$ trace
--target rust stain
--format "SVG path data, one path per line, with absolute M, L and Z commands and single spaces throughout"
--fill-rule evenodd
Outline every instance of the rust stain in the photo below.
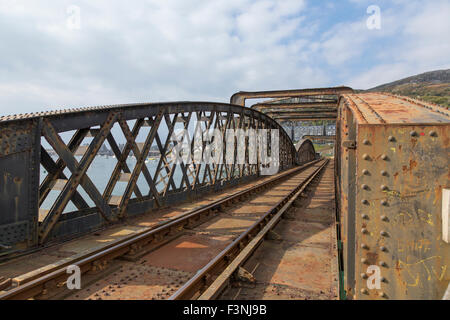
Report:
M 402 167 L 403 173 L 405 173 L 409 172 L 411 174 L 415 167 L 416 168 L 417 166 L 417 162 L 414 160 L 410 160 L 409 164 L 409 168 L 407 165 L 403 165 Z

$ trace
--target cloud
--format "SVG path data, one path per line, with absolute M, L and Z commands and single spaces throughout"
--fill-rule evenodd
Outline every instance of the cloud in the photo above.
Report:
M 54 108 L 149 101 L 210 100 L 227 102 L 231 94 L 239 90 L 287 89 L 347 84 L 357 87 L 374 86 L 384 81 L 447 65 L 450 49 L 444 30 L 449 30 L 449 4 L 445 1 L 431 1 L 424 4 L 418 1 L 380 1 L 382 12 L 382 30 L 369 31 L 365 25 L 367 3 L 324 3 L 324 12 L 316 1 L 286 0 L 190 0 L 143 0 L 130 3 L 103 0 L 51 1 L 1 0 L 0 8 L 0 114 L 32 112 Z M 77 5 L 81 11 L 81 28 L 76 30 L 67 29 L 68 9 L 69 5 Z M 344 7 L 340 12 L 355 10 L 355 15 L 343 16 L 337 13 L 340 5 Z

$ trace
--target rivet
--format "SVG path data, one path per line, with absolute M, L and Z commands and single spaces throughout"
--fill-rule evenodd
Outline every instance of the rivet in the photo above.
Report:
M 388 236 L 388 233 L 386 231 L 382 231 L 380 232 L 381 236 L 386 237 Z
M 383 171 L 385 170 L 381 171 L 381 175 L 383 176 L 387 176 L 388 172 L 387 174 L 387 171 Z
M 391 136 L 389 136 L 388 139 L 389 142 L 395 142 L 395 137 Z
M 379 249 L 383 252 L 387 252 L 388 251 L 386 247 L 383 246 Z
M 388 156 L 384 154 L 381 156 L 382 161 L 383 160 L 387 160 L 388 158 Z
M 360 275 L 362 279 L 368 279 L 368 278 L 367 274 L 363 273 L 360 274 L 362 275 Z
M 417 136 L 417 132 L 415 131 L 411 131 L 410 134 L 410 136 L 415 137 L 413 136 Z
M 437 132 L 435 131 L 430 131 L 429 135 L 433 137 L 436 137 L 437 136 Z
M 388 282 L 387 278 L 383 277 L 381 277 L 380 281 L 381 279 L 381 282 L 387 283 Z
M 388 202 L 386 200 L 382 200 L 381 203 L 381 205 L 386 206 L 387 206 Z
M 365 228 L 362 228 L 361 231 L 363 234 L 367 234 L 368 232 L 369 231 Z
M 363 205 L 364 204 L 365 205 L 369 204 L 369 201 L 365 199 L 361 201 Z
M 371 157 L 367 154 L 364 154 L 363 157 L 364 160 L 369 160 L 370 158 Z
M 368 264 L 368 260 L 364 258 L 362 258 L 361 261 L 361 263 L 366 264 Z
M 369 189 L 368 185 L 364 184 L 360 187 L 362 187 L 362 189 L 367 190 Z
M 380 187 L 382 191 L 384 191 L 388 190 L 388 187 L 385 185 L 381 185 L 381 187 Z
M 363 139 L 363 144 L 365 145 L 369 145 L 370 144 L 369 140 L 365 139 L 364 141 Z
M 387 295 L 383 292 L 380 292 L 379 295 L 380 297 L 385 298 L 386 296 Z
M 387 216 L 386 215 L 382 215 L 384 216 L 381 216 L 381 220 L 385 222 L 388 222 L 389 220 Z
M 367 220 L 369 219 L 369 216 L 366 214 L 362 214 L 361 217 L 362 219 Z
M 368 290 L 366 289 L 361 289 L 361 293 L 364 294 L 368 294 Z
M 387 263 L 383 261 L 380 261 L 380 266 L 385 267 L 387 267 Z
M 362 171 L 363 175 L 368 175 L 369 174 L 369 170 L 365 169 Z
M 369 249 L 369 248 L 366 244 L 362 244 L 361 247 L 363 249 Z

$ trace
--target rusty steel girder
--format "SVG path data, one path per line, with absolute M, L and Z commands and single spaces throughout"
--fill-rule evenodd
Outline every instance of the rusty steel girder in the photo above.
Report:
M 344 93 L 352 93 L 353 89 L 349 87 L 340 86 L 342 87 L 324 88 L 307 89 L 287 90 L 266 91 L 250 92 L 238 92 L 233 95 L 230 100 L 230 103 L 236 105 L 245 106 L 245 102 L 247 99 L 266 98 L 291 98 L 300 97 L 323 96 L 337 96 Z
M 66 110 L 23 115 L 0 117 L 0 166 L 3 178 L 0 187 L 0 255 L 27 249 L 54 240 L 70 237 L 103 227 L 108 224 L 127 217 L 141 214 L 177 201 L 183 201 L 201 194 L 252 179 L 260 175 L 261 162 L 259 156 L 256 164 L 249 161 L 249 139 L 245 138 L 244 149 L 238 149 L 238 142 L 233 144 L 234 150 L 225 150 L 229 154 L 234 154 L 234 164 L 225 162 L 218 164 L 177 162 L 170 156 L 180 142 L 172 138 L 179 128 L 201 132 L 217 129 L 223 134 L 226 130 L 271 129 L 279 130 L 279 170 L 285 170 L 295 165 L 298 157 L 295 148 L 286 132 L 276 121 L 257 111 L 229 104 L 196 102 L 174 102 L 170 103 L 149 103 Z M 109 144 L 117 162 L 103 193 L 88 175 L 88 170 L 105 142 Z M 151 171 L 145 163 L 151 148 L 156 148 L 160 156 L 155 170 Z M 61 191 L 49 209 L 41 208 L 51 190 Z M 118 181 L 127 182 L 122 194 L 114 194 Z M 126 161 L 131 154 L 137 159 L 133 169 Z M 125 138 L 124 145 L 120 147 L 116 135 L 118 131 Z M 143 190 L 137 182 L 139 176 L 147 185 L 148 192 Z M 236 163 L 238 153 L 244 153 L 245 164 Z M 45 139 L 52 148 L 56 160 L 43 145 Z M 64 212 L 69 202 L 74 204 L 76 211 Z M 137 141 L 144 129 L 148 129 L 143 143 Z M 61 138 L 60 133 L 72 136 L 68 144 Z M 193 140 L 189 145 L 191 155 L 196 152 Z M 40 180 L 41 167 L 47 171 L 47 175 Z M 86 137 L 92 139 L 88 145 L 81 145 Z M 179 182 L 174 180 L 175 172 L 181 173 Z M 208 142 L 202 137 L 203 153 Z M 95 205 L 87 204 L 86 194 Z M 305 150 L 311 155 L 315 155 L 314 150 Z M 85 191 L 84 196 L 79 193 L 81 187 Z
M 336 111 L 337 107 L 337 103 L 333 101 L 334 102 L 313 102 L 291 103 L 262 103 L 254 104 L 251 108 L 265 113 L 270 112 L 275 112 L 292 111 L 296 110 L 300 111 L 305 110 L 327 110 Z
M 270 112 L 264 113 L 274 119 L 286 119 L 290 117 L 294 119 L 302 118 L 321 117 L 337 117 L 337 113 L 336 111 L 314 110 L 304 110 L 306 111 L 280 112 Z
M 314 140 L 319 141 L 326 141 L 333 142 L 336 140 L 336 136 L 332 135 L 306 135 L 301 138 L 303 139 L 308 139 L 314 141 Z
M 329 121 L 335 121 L 337 117 L 337 113 L 327 113 L 323 114 L 319 113 L 310 114 L 312 113 L 302 114 L 297 113 L 293 115 L 278 115 L 274 114 L 270 116 L 279 122 L 284 121 L 314 121 L 318 120 Z
M 450 188 L 449 151 L 450 116 L 447 109 L 431 104 L 407 98 L 378 93 L 341 95 L 337 128 L 337 156 L 338 196 L 340 240 L 342 245 L 342 261 L 344 276 L 344 287 L 348 298 L 359 299 L 441 299 L 450 281 L 450 245 L 444 241 L 442 228 L 443 214 L 442 210 L 443 190 Z

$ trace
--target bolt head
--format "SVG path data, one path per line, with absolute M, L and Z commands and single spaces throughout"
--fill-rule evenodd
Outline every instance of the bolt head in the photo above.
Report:
M 369 170 L 365 169 L 362 171 L 363 175 L 369 175 Z
M 365 199 L 361 201 L 363 203 L 361 204 L 368 205 L 369 203 L 369 201 Z
M 386 206 L 387 206 L 388 202 L 386 200 L 382 200 L 381 203 L 381 205 Z
M 368 234 L 368 230 L 366 228 L 362 228 L 361 231 L 363 234 Z
M 384 216 L 381 216 L 381 220 L 385 222 L 388 222 L 389 220 L 389 219 L 386 215 L 382 215 Z
M 368 290 L 366 289 L 361 289 L 361 293 L 366 295 L 367 293 L 368 295 Z
M 380 266 L 385 267 L 387 267 L 387 263 L 383 261 L 381 261 L 380 264 Z
M 387 176 L 388 175 L 387 171 L 384 171 L 384 170 L 379 173 L 383 176 Z
M 362 213 L 361 218 L 365 220 L 369 220 L 369 216 L 367 214 L 363 214 Z
M 414 137 L 417 136 L 417 132 L 415 131 L 411 131 L 410 134 L 410 136 Z
M 362 258 L 361 261 L 361 263 L 366 264 L 368 264 L 368 260 L 364 258 Z
M 388 158 L 389 157 L 385 154 L 384 153 L 381 157 L 382 160 L 387 160 Z
M 432 137 L 437 137 L 437 132 L 435 131 L 430 131 L 429 135 Z
M 363 273 L 360 274 L 362 275 L 360 275 L 362 279 L 368 279 L 368 278 L 367 274 Z
M 388 139 L 389 142 L 395 142 L 395 137 L 391 136 L 389 136 Z
M 369 188 L 369 186 L 365 184 L 364 183 L 361 187 L 363 188 L 361 189 L 368 190 Z
M 363 142 L 364 145 L 369 145 L 370 143 L 370 141 L 366 139 L 364 139 Z
M 371 157 L 367 154 L 364 154 L 363 157 L 364 160 L 369 160 L 370 158 Z
M 385 247 L 383 246 L 379 249 L 383 252 L 387 252 L 389 250 Z
M 388 236 L 388 233 L 386 231 L 382 231 L 380 232 L 381 236 L 386 237 Z
M 361 247 L 362 249 L 366 249 L 366 250 L 370 248 L 365 244 L 362 244 Z

